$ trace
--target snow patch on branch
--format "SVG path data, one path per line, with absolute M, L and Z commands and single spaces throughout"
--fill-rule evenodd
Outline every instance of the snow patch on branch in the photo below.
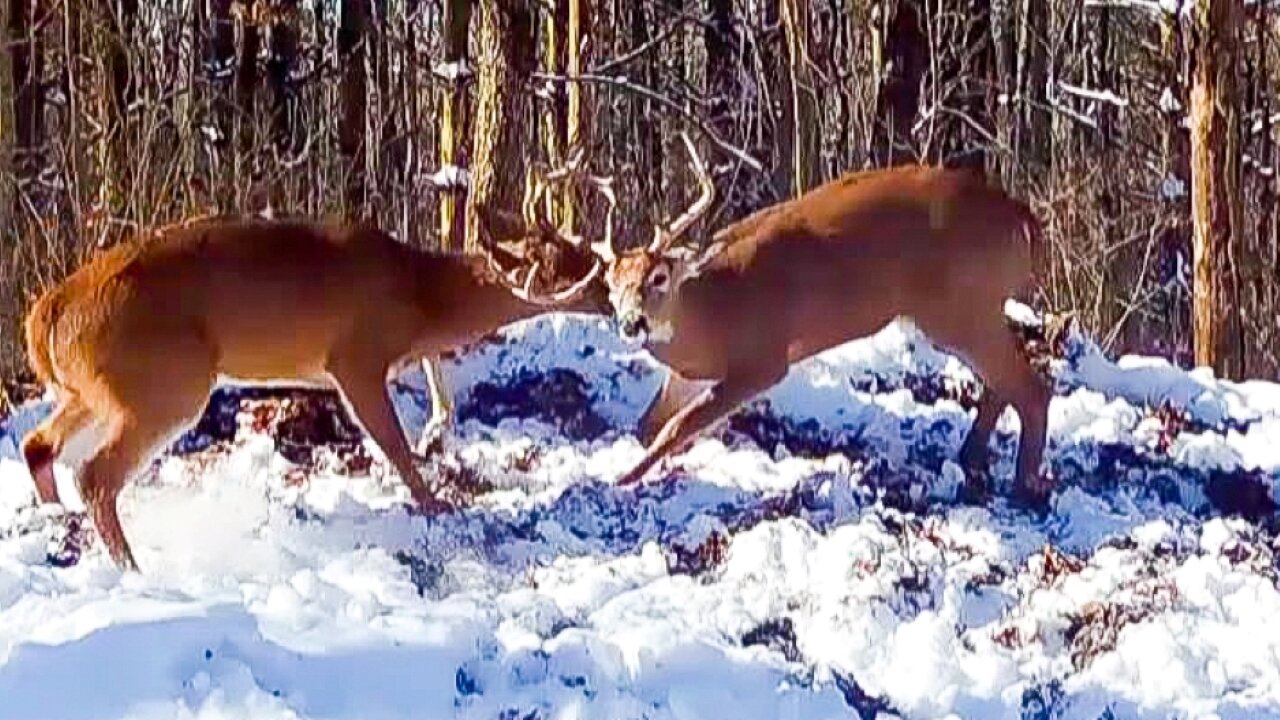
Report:
M 443 165 L 436 172 L 428 176 L 428 181 L 438 189 L 445 190 L 465 189 L 469 187 L 469 173 L 467 169 L 454 165 Z

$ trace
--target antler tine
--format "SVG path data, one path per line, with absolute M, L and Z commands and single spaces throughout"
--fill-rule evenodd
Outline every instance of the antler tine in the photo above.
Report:
M 603 267 L 599 262 L 594 263 L 591 271 L 584 277 L 569 287 L 556 293 L 546 296 L 535 295 L 532 291 L 532 286 L 538 271 L 542 267 L 540 261 L 535 261 L 522 284 L 512 282 L 509 289 L 514 295 L 527 302 L 538 305 L 547 306 L 559 305 L 577 298 L 584 292 L 591 282 L 597 278 Z
M 665 229 L 661 228 L 656 229 L 654 239 L 649 248 L 649 252 L 658 253 L 664 251 L 677 239 L 702 215 L 707 211 L 715 197 L 715 187 L 707 168 L 702 162 L 692 141 L 687 132 L 682 132 L 681 137 L 691 158 L 692 163 L 701 191 L 699 198 L 680 216 Z
M 612 187 L 613 177 L 604 177 L 591 175 L 587 178 L 601 193 L 606 198 L 608 205 L 606 212 L 604 238 L 603 242 L 593 243 L 591 247 L 593 251 L 607 263 L 611 263 L 615 260 L 617 255 L 613 242 L 613 223 L 617 202 L 616 195 Z

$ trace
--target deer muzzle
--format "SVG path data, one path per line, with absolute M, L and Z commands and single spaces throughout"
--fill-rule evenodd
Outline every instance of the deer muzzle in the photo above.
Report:
M 628 340 L 643 340 L 649 333 L 649 324 L 643 313 L 635 312 L 626 315 L 619 319 L 618 327 L 624 338 Z

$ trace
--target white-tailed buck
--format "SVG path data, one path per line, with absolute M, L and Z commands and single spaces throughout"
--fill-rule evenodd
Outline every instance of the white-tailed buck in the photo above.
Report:
M 490 238 L 480 255 L 420 251 L 372 227 L 250 219 L 208 219 L 143 234 L 103 252 L 38 298 L 26 318 L 26 342 L 33 371 L 58 397 L 53 413 L 24 439 L 23 451 L 41 503 L 60 503 L 52 467 L 58 457 L 79 468 L 77 487 L 112 558 L 123 570 L 138 568 L 117 516 L 116 497 L 134 473 L 198 419 L 217 380 L 333 386 L 338 390 L 355 419 L 379 446 L 424 511 L 443 508 L 420 475 L 387 393 L 387 378 L 411 361 L 424 357 L 437 421 L 449 421 L 446 390 L 439 386 L 434 359 L 444 350 L 475 340 L 505 324 L 555 308 L 605 313 L 609 310 L 599 278 L 601 264 L 579 238 L 564 236 L 537 214 L 538 200 L 560 173 L 530 185 L 523 217 L 478 207 Z M 538 295 L 533 286 L 564 288 Z
M 651 353 L 674 371 L 642 420 L 640 435 L 647 453 L 619 482 L 635 483 L 657 462 L 727 416 L 735 408 L 782 380 L 791 364 L 876 330 L 898 317 L 910 317 L 929 338 L 969 362 L 985 384 L 976 420 L 962 450 L 962 462 L 971 473 L 986 468 L 988 439 L 1006 402 L 1018 409 L 1022 430 L 1017 462 L 1017 486 L 1021 499 L 1042 503 L 1048 490 L 1039 473 L 1051 390 L 1021 354 L 1003 315 L 1004 300 L 1030 290 L 1041 236 L 1038 223 L 1026 205 L 987 184 L 980 171 L 917 166 L 851 173 L 822 185 L 795 199 L 771 206 L 717 232 L 703 253 L 674 245 L 712 202 L 715 189 L 690 140 L 684 137 L 702 192 L 690 208 L 667 227 L 656 228 L 652 243 L 620 253 L 607 240 L 592 247 L 609 264 L 604 276 L 622 335 L 643 340 Z

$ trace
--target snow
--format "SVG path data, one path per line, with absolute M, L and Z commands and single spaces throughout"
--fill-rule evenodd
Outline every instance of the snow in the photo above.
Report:
M 447 81 L 456 82 L 461 79 L 469 78 L 473 75 L 473 71 L 464 59 L 459 61 L 441 62 L 434 65 L 432 71 L 435 76 Z
M 247 433 L 222 454 L 169 455 L 121 496 L 121 517 L 143 573 L 119 574 L 96 541 L 72 564 L 49 562 L 62 526 L 37 510 L 16 443 L 50 408 L 46 398 L 0 425 L 0 718 L 661 718 L 1245 718 L 1280 714 L 1280 635 L 1275 536 L 1268 512 L 1250 521 L 1218 509 L 1222 483 L 1256 482 L 1269 500 L 1280 477 L 1280 384 L 1221 381 L 1202 368 L 1188 373 L 1155 358 L 1108 358 L 1077 335 L 1057 363 L 1047 459 L 1061 479 L 1046 518 L 1011 508 L 1002 496 L 982 506 L 955 498 L 964 474 L 953 462 L 973 416 L 957 398 L 976 378 L 966 366 L 902 321 L 802 363 L 751 407 L 812 439 L 812 448 L 761 447 L 739 429 L 706 436 L 641 488 L 616 488 L 612 482 L 643 454 L 633 427 L 666 371 L 645 352 L 622 341 L 600 317 L 553 313 L 504 328 L 502 340 L 473 347 L 441 365 L 461 417 L 439 468 L 461 466 L 493 483 L 461 511 L 429 518 L 406 513 L 407 491 L 378 455 L 368 474 L 315 470 L 300 481 L 269 436 Z M 571 434 L 540 418 L 501 416 L 492 387 L 561 371 L 579 372 L 603 427 L 582 421 Z M 415 438 L 426 417 L 422 375 L 410 373 L 392 388 L 407 435 Z M 1018 418 L 1009 410 L 994 442 L 1006 492 Z M 941 379 L 937 398 L 911 389 L 920 377 Z M 78 507 L 68 468 L 56 468 L 72 510 Z M 1013 303 L 1005 311 L 1026 325 L 1038 319 Z
M 469 172 L 464 168 L 454 165 L 445 164 L 441 166 L 437 171 L 428 176 L 428 182 L 440 189 L 464 189 L 469 186 Z

